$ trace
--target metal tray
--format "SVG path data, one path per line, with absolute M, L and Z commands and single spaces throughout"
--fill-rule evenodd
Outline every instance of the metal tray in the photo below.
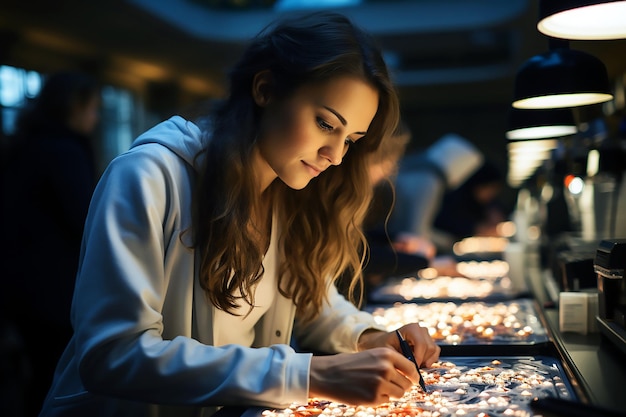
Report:
M 447 407 L 449 416 L 459 416 L 459 409 L 467 415 L 479 415 L 483 413 L 490 416 L 533 415 L 530 406 L 532 400 L 549 397 L 573 401 L 579 400 L 560 361 L 551 356 L 501 356 L 497 357 L 475 356 L 449 356 L 442 358 L 439 362 L 451 362 L 455 367 L 433 368 L 423 369 L 428 389 L 442 392 L 450 403 Z M 439 373 L 441 382 L 429 383 L 431 373 Z
M 400 400 L 374 407 L 360 409 L 359 407 L 344 405 L 318 399 L 310 405 L 316 405 L 318 415 L 321 408 L 333 408 L 320 414 L 341 417 L 360 415 L 402 415 L 415 417 L 436 415 L 441 417 L 476 416 L 506 417 L 504 416 L 529 417 L 533 416 L 531 405 L 534 399 L 553 398 L 577 402 L 578 399 L 558 359 L 546 356 L 511 356 L 493 357 L 479 356 L 469 357 L 451 356 L 441 358 L 436 367 L 421 369 L 429 392 L 425 394 L 416 386 Z M 304 405 L 295 404 L 288 408 L 271 410 L 257 407 L 246 410 L 241 417 L 303 417 L 315 415 Z
M 509 300 L 525 295 L 514 287 L 509 277 L 487 278 L 475 278 L 442 276 L 430 279 L 418 278 L 414 276 L 388 278 L 385 284 L 372 289 L 368 295 L 368 302 L 375 304 L 391 304 L 397 302 L 420 302 L 443 301 L 494 301 Z
M 435 341 L 440 345 L 532 345 L 549 342 L 550 339 L 533 300 L 525 298 L 495 302 L 475 301 L 463 302 L 396 303 L 392 305 L 370 305 L 363 308 L 373 315 L 378 323 L 386 327 L 388 331 L 392 331 L 406 324 L 416 322 L 427 328 Z

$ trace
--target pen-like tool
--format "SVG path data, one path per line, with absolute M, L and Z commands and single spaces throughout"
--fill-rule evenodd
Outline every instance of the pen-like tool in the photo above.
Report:
M 426 394 L 428 392 L 423 378 L 418 365 L 415 359 L 411 348 L 407 342 L 398 330 L 396 330 L 397 337 L 398 337 L 402 352 L 405 357 L 410 360 L 415 364 L 419 377 L 419 385 Z

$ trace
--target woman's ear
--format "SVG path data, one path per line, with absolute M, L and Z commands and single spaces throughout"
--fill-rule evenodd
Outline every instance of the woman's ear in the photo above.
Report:
M 264 70 L 259 72 L 254 76 L 252 84 L 252 95 L 255 102 L 259 107 L 264 107 L 270 102 L 271 94 L 272 78 L 272 74 L 270 70 Z

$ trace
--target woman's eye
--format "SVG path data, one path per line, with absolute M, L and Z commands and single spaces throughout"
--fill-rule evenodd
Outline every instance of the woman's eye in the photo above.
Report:
M 350 146 L 356 143 L 355 142 L 355 141 L 348 137 L 344 140 L 345 145 Z
M 317 122 L 319 126 L 321 129 L 329 132 L 333 130 L 333 126 L 324 120 L 320 118 L 317 118 Z

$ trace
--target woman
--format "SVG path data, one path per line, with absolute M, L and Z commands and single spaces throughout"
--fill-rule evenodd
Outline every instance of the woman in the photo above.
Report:
M 129 151 L 111 163 L 95 191 L 88 218 L 72 310 L 75 334 L 59 364 L 42 416 L 165 416 L 208 415 L 223 405 L 254 405 L 276 407 L 318 396 L 350 403 L 378 403 L 403 394 L 418 377 L 415 366 L 400 354 L 396 336 L 382 331 L 369 316 L 338 295 L 333 283 L 343 269 L 351 268 L 357 281 L 362 263 L 358 248 L 364 241 L 360 226 L 371 196 L 365 157 L 397 123 L 399 105 L 380 54 L 367 36 L 341 15 L 320 13 L 278 23 L 255 38 L 230 74 L 230 95 L 207 123 L 195 124 L 176 116 L 141 135 Z M 415 324 L 402 329 L 420 363 L 429 364 L 438 358 L 439 350 L 424 329 Z M 314 356 L 294 351 L 289 345 L 292 335 L 302 348 L 338 354 Z

